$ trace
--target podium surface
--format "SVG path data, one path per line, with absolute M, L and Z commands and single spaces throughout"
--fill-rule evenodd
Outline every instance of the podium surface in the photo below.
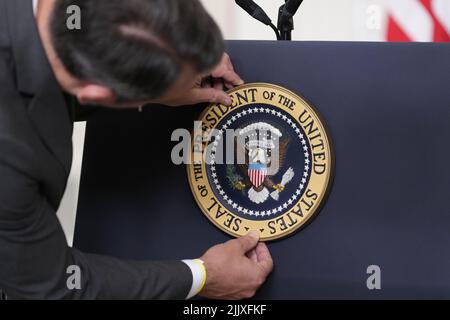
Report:
M 286 239 L 268 243 L 275 262 L 275 269 L 256 297 L 263 299 L 362 299 L 450 298 L 450 44 L 396 44 L 378 43 L 230 41 L 228 50 L 237 71 L 246 82 L 266 82 L 282 86 L 306 98 L 323 117 L 334 145 L 335 157 L 334 181 L 327 201 L 315 219 L 299 232 Z M 174 108 L 150 106 L 142 112 L 107 112 L 88 121 L 74 245 L 83 251 L 136 260 L 167 260 L 199 257 L 207 248 L 231 238 L 211 224 L 197 206 L 190 191 L 185 166 L 177 166 L 171 163 L 172 133 L 177 128 L 191 129 L 205 106 Z M 367 285 L 367 268 L 373 264 L 381 268 L 381 290 L 368 290 Z

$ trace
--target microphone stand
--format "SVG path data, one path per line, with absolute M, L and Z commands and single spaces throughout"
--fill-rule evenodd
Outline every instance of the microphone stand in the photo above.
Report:
M 252 0 L 235 0 L 236 4 L 237 4 L 250 15 L 255 19 L 272 28 L 277 36 L 277 40 L 292 41 L 292 30 L 294 30 L 294 16 L 298 10 L 303 0 L 285 0 L 285 3 L 281 6 L 279 10 L 278 21 L 278 26 L 275 26 L 272 22 L 269 17 L 260 6 L 259 6 Z
M 294 29 L 294 16 L 298 10 L 303 0 L 285 0 L 285 4 L 282 5 L 279 10 L 278 23 L 278 27 L 280 34 L 281 40 L 288 41 L 292 41 L 292 32 Z
M 291 41 L 292 39 L 292 32 L 294 29 L 294 22 L 293 15 L 290 14 L 286 9 L 286 4 L 285 2 L 279 9 L 278 22 L 278 28 L 280 35 L 280 40 L 285 41 Z M 288 0 L 285 0 L 286 3 Z

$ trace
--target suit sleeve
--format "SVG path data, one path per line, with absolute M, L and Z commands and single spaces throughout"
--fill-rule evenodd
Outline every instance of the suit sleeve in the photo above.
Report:
M 34 177 L 37 169 L 33 167 L 32 154 L 26 145 L 5 139 L 0 135 L 0 286 L 10 298 L 15 299 L 185 299 L 192 285 L 192 274 L 188 266 L 182 262 L 143 262 L 123 261 L 113 258 L 83 253 L 68 246 L 63 232 L 54 210 L 40 191 L 41 186 Z M 76 278 L 69 278 L 76 273 L 71 272 L 70 266 L 75 266 L 79 271 L 81 288 L 72 290 L 66 285 Z

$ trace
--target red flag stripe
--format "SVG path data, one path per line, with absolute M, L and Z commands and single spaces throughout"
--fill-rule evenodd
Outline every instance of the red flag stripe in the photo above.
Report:
M 443 42 L 450 42 L 450 35 L 444 26 L 442 19 L 450 18 L 450 12 L 446 12 L 444 7 L 437 5 L 439 0 L 397 0 L 390 0 L 390 12 L 388 17 L 387 40 L 400 42 L 411 41 L 426 41 Z M 410 16 L 412 20 L 408 20 L 408 16 Z M 440 9 L 444 12 L 435 11 Z M 414 35 L 413 39 L 410 35 Z M 439 20 L 438 16 L 442 17 Z
M 450 36 L 446 31 L 443 26 L 437 18 L 435 13 L 432 7 L 432 0 L 420 0 L 423 5 L 431 16 L 433 20 L 434 26 L 434 37 L 433 41 L 436 42 L 449 42 L 450 40 Z
M 388 20 L 388 35 L 387 40 L 391 42 L 411 42 L 411 40 L 408 36 L 397 23 L 395 19 L 391 16 L 390 16 Z

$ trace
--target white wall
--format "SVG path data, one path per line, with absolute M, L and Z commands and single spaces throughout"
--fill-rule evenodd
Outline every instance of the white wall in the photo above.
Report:
M 85 137 L 86 123 L 84 122 L 80 122 L 74 124 L 73 141 L 73 159 L 71 171 L 65 193 L 57 213 L 58 218 L 63 228 L 69 246 L 72 246 L 73 242 L 74 232 L 78 203 L 78 199 L 80 183 L 82 164 Z

